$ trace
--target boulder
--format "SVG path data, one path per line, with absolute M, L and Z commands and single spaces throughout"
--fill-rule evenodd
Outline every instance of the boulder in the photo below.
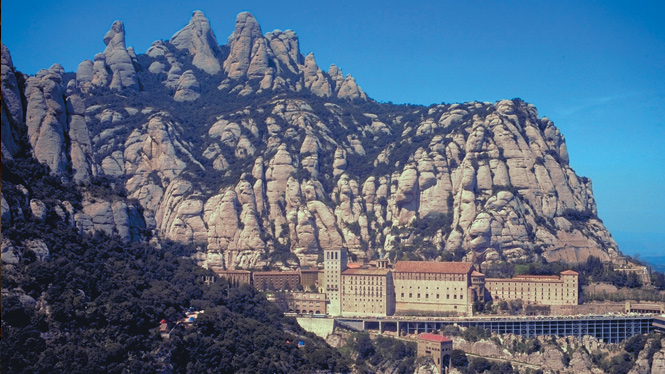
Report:
M 174 100 L 179 102 L 186 101 L 194 101 L 200 97 L 200 85 L 195 76 L 192 70 L 187 70 L 179 78 L 176 90 L 174 97 Z

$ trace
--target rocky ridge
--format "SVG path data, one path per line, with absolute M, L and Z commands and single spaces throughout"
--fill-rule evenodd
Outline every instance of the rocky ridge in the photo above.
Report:
M 493 334 L 492 339 L 470 342 L 460 337 L 453 337 L 453 343 L 455 347 L 469 354 L 485 357 L 507 360 L 519 369 L 538 367 L 542 369 L 544 373 L 559 373 L 563 374 L 584 373 L 602 374 L 606 372 L 599 361 L 605 360 L 612 365 L 623 360 L 620 355 L 625 354 L 626 342 L 618 344 L 608 344 L 589 336 L 584 336 L 581 340 L 575 337 L 557 337 L 541 336 L 533 338 L 538 349 L 532 352 L 519 352 L 516 347 L 523 347 L 529 344 L 528 339 L 510 334 Z M 629 374 L 641 374 L 660 373 L 665 364 L 665 355 L 664 340 L 657 336 L 647 336 L 644 348 L 638 352 Z
M 256 19 L 249 13 L 239 14 L 227 45 L 220 47 L 204 14 L 196 10 L 188 24 L 168 41 L 155 41 L 143 56 L 126 47 L 124 25 L 118 20 L 104 37 L 105 51 L 80 64 L 74 79 L 57 64 L 23 80 L 13 67 L 8 49 L 2 46 L 2 163 L 17 152 L 18 126 L 25 126 L 34 157 L 47 165 L 55 176 L 77 183 L 84 192 L 80 208 L 68 208 L 65 201 L 57 203 L 67 221 L 84 231 L 118 232 L 125 240 L 141 240 L 140 232 L 151 231 L 153 238 L 193 244 L 199 248 L 198 259 L 206 266 L 256 268 L 277 261 L 284 266 L 316 264 L 323 248 L 345 246 L 357 257 L 414 255 L 427 259 L 448 259 L 462 249 L 466 259 L 481 263 L 531 261 L 541 258 L 579 263 L 592 255 L 609 262 L 620 253 L 615 242 L 598 217 L 590 180 L 577 176 L 570 166 L 564 137 L 548 118 L 539 116 L 535 107 L 518 99 L 423 106 L 398 106 L 371 101 L 350 75 L 345 77 L 335 64 L 326 72 L 319 68 L 312 54 L 301 55 L 297 34 L 291 30 L 263 33 Z M 102 179 L 123 190 L 126 196 L 98 198 L 84 191 Z M 3 223 L 32 216 L 29 212 L 20 212 L 3 196 Z

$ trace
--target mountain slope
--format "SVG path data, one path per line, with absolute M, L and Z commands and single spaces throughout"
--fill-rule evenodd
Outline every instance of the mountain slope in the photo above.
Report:
M 84 232 L 117 230 L 125 240 L 169 240 L 197 245 L 196 260 L 210 267 L 253 268 L 269 265 L 315 264 L 324 247 L 345 246 L 356 256 L 418 257 L 428 259 L 462 259 L 488 264 L 499 261 L 526 262 L 538 260 L 580 262 L 593 255 L 607 262 L 620 254 L 616 244 L 598 216 L 590 180 L 577 176 L 570 166 L 564 137 L 547 117 L 539 117 L 535 107 L 519 99 L 424 106 L 382 104 L 370 100 L 352 77 L 333 65 L 327 72 L 318 67 L 313 55 L 300 53 L 297 34 L 291 30 L 263 33 L 251 13 L 240 13 L 227 45 L 220 45 L 203 13 L 196 10 L 188 24 L 168 41 L 156 41 L 143 56 L 124 46 L 124 26 L 117 20 L 104 38 L 106 50 L 80 65 L 74 77 L 57 64 L 30 77 L 15 73 L 9 53 L 3 45 L 3 164 L 17 152 L 14 141 L 25 125 L 34 156 L 49 167 L 54 175 L 76 183 L 82 192 L 80 207 L 70 210 L 61 202 L 67 220 Z M 3 225 L 35 212 L 18 212 L 3 195 Z M 100 185 L 112 192 L 98 194 Z

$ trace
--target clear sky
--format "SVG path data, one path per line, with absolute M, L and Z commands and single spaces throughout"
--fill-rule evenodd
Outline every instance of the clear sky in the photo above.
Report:
M 494 101 L 519 97 L 537 106 L 540 115 L 550 117 L 566 136 L 572 165 L 578 174 L 592 178 L 599 214 L 626 254 L 665 254 L 665 21 L 665 1 L 471 1 L 300 1 L 181 1 L 167 0 L 65 1 L 7 0 L 2 2 L 2 42 L 9 47 L 17 70 L 31 74 L 58 61 L 69 71 L 74 71 L 79 63 L 104 49 L 102 37 L 116 18 L 125 22 L 127 46 L 134 46 L 137 53 L 144 53 L 155 39 L 168 39 L 188 22 L 193 10 L 203 10 L 222 45 L 233 30 L 236 13 L 247 10 L 255 15 L 264 33 L 276 29 L 293 29 L 299 34 L 302 53 L 314 52 L 319 65 L 325 70 L 332 62 L 353 75 L 370 97 L 383 102 L 426 104 L 475 100 Z

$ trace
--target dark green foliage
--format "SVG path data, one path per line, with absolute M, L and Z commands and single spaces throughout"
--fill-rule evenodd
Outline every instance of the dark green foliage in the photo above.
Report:
M 450 361 L 452 366 L 459 368 L 467 367 L 469 363 L 469 361 L 464 351 L 462 350 L 457 349 L 453 349 L 451 353 L 451 361 Z
M 466 255 L 466 251 L 462 248 L 458 248 L 453 251 L 447 251 L 443 252 L 442 257 L 442 261 L 458 262 L 462 261 L 465 255 Z
M 471 326 L 463 330 L 461 334 L 464 339 L 470 342 L 476 342 L 484 339 L 488 339 L 491 335 L 490 330 L 480 328 L 480 327 Z
M 416 343 L 411 342 L 407 342 L 384 336 L 379 336 L 372 340 L 367 332 L 360 332 L 354 333 L 348 338 L 346 347 L 342 351 L 348 357 L 356 357 L 356 369 L 360 372 L 375 372 L 373 368 L 381 365 L 387 361 L 393 362 L 397 368 L 397 373 L 405 374 L 413 372 L 417 347 Z
M 48 166 L 41 164 L 29 154 L 27 149 L 25 154 L 22 152 L 12 160 L 6 161 L 2 164 L 2 194 L 7 199 L 14 199 L 23 200 L 22 195 L 15 187 L 17 185 L 22 185 L 28 189 L 31 198 L 40 200 L 46 203 L 60 201 L 69 201 L 76 209 L 81 209 L 81 195 L 75 187 L 73 183 L 63 183 L 61 179 L 50 174 Z
M 515 265 L 511 263 L 505 262 L 496 262 L 491 264 L 488 268 L 482 269 L 482 272 L 489 278 L 508 278 L 512 277 L 515 273 Z
M 369 334 L 363 333 L 358 336 L 356 340 L 356 347 L 358 354 L 358 359 L 365 360 L 372 356 L 376 353 L 374 346 L 371 341 Z
M 661 290 L 665 290 L 665 274 L 660 272 L 652 271 L 651 275 L 651 279 L 652 283 L 657 289 Z
M 167 372 L 183 373 L 204 372 L 268 372 L 283 373 L 328 370 L 339 372 L 349 371 L 346 361 L 320 339 L 303 331 L 292 318 L 287 318 L 261 294 L 249 287 L 231 288 L 222 278 L 209 285 L 203 281 L 213 273 L 196 266 L 189 258 L 196 248 L 165 242 L 162 250 L 143 243 L 125 243 L 117 238 L 99 233 L 92 236 L 81 236 L 77 231 L 58 220 L 39 222 L 30 220 L 18 226 L 3 227 L 3 237 L 18 243 L 34 238 L 42 239 L 50 249 L 50 259 L 37 262 L 34 257 L 24 255 L 17 266 L 2 266 L 2 288 L 23 290 L 25 297 L 11 295 L 2 297 L 2 338 L 0 345 L 3 372 L 47 373 L 54 372 L 82 373 Z M 179 324 L 171 331 L 170 340 L 162 340 L 157 329 L 162 318 L 175 323 L 184 317 L 183 310 L 191 307 L 204 311 L 192 326 Z M 305 340 L 306 348 L 296 348 L 297 340 Z M 43 304 L 37 309 L 30 298 Z
M 574 209 L 567 209 L 563 211 L 561 216 L 573 223 L 578 222 L 586 222 L 590 219 L 598 219 L 597 215 L 589 211 L 578 211 Z
M 415 219 L 412 223 L 415 235 L 423 237 L 430 237 L 435 235 L 441 229 L 444 235 L 450 233 L 452 222 L 452 214 L 436 213 L 430 213 L 420 219 Z
M 487 359 L 481 358 L 473 358 L 469 366 L 469 369 L 476 373 L 483 373 L 489 370 L 492 366 L 492 365 Z

